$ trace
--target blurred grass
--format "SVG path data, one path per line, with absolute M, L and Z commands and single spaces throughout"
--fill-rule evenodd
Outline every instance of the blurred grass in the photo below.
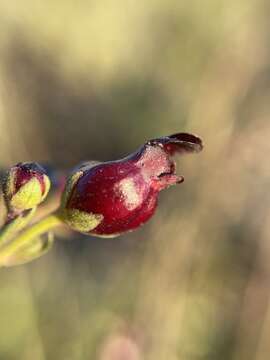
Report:
M 72 234 L 69 241 L 59 241 L 53 251 L 44 258 L 26 266 L 1 270 L 0 307 L 0 358 L 7 360 L 81 359 L 124 360 L 188 360 L 199 359 L 268 360 L 270 351 L 269 286 L 270 277 L 269 260 L 269 202 L 270 169 L 268 162 L 270 128 L 269 117 L 270 75 L 268 3 L 262 0 L 192 1 L 181 2 L 174 0 L 141 2 L 105 0 L 99 1 L 27 1 L 17 3 L 1 0 L 0 5 L 0 136 L 1 167 L 25 160 L 48 161 L 62 168 L 70 168 L 84 159 L 114 159 L 130 152 L 147 139 L 180 131 L 192 131 L 203 137 L 206 147 L 201 155 L 179 159 L 179 172 L 186 175 L 186 183 L 162 193 L 159 210 L 151 222 L 138 231 L 116 239 L 95 239 Z

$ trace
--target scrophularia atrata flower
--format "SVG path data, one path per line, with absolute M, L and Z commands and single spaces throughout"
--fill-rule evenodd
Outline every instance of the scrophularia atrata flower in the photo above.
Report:
M 113 237 L 135 229 L 149 220 L 154 213 L 157 206 L 158 195 L 160 191 L 172 185 L 184 182 L 183 176 L 176 174 L 176 165 L 172 158 L 176 154 L 199 152 L 203 149 L 202 141 L 199 137 L 186 133 L 178 133 L 172 135 L 148 141 L 134 153 L 120 160 L 105 162 L 89 162 L 76 169 L 69 178 L 62 198 L 62 219 L 75 230 L 97 236 Z

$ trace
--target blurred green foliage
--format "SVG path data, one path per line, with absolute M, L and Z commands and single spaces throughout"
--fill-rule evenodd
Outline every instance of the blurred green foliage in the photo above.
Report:
M 59 233 L 56 247 L 45 257 L 29 265 L 0 271 L 0 359 L 9 360 L 71 359 L 132 360 L 202 360 L 267 360 L 270 354 L 269 269 L 270 248 L 269 205 L 270 166 L 268 161 L 270 126 L 270 102 L 269 3 L 263 0 L 149 1 L 32 1 L 14 2 L 2 0 L 0 4 L 0 136 L 1 166 L 6 167 L 20 161 L 47 161 L 59 167 L 68 169 L 85 159 L 115 159 L 132 151 L 147 139 L 180 131 L 192 131 L 202 136 L 206 145 L 201 155 L 179 159 L 178 170 L 186 176 L 186 183 L 162 193 L 158 212 L 152 221 L 138 231 L 116 239 L 98 239 L 70 234 Z

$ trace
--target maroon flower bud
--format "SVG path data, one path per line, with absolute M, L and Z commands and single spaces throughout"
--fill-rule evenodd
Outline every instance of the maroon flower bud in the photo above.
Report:
M 184 181 L 183 176 L 176 175 L 176 166 L 171 157 L 176 153 L 200 152 L 203 146 L 201 139 L 193 135 L 185 133 L 180 133 L 149 141 L 134 153 L 120 160 L 101 163 L 91 162 L 80 167 L 70 177 L 62 200 L 63 218 L 73 229 L 98 236 L 116 236 L 127 231 L 135 229 L 150 219 L 156 209 L 159 192 L 167 187 Z
M 24 163 L 19 163 L 8 170 L 2 181 L 2 187 L 5 201 L 9 211 L 18 212 L 33 208 L 43 201 L 47 195 L 50 187 L 50 181 L 43 168 L 39 164 L 35 163 L 26 162 Z

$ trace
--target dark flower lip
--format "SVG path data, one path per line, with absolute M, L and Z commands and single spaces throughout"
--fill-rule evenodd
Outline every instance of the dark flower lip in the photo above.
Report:
M 201 138 L 195 135 L 187 133 L 176 133 L 172 135 L 151 140 L 147 142 L 147 145 L 153 146 L 154 145 L 159 145 L 165 150 L 167 154 L 172 156 L 176 153 L 193 153 L 200 152 L 203 148 L 203 144 Z

